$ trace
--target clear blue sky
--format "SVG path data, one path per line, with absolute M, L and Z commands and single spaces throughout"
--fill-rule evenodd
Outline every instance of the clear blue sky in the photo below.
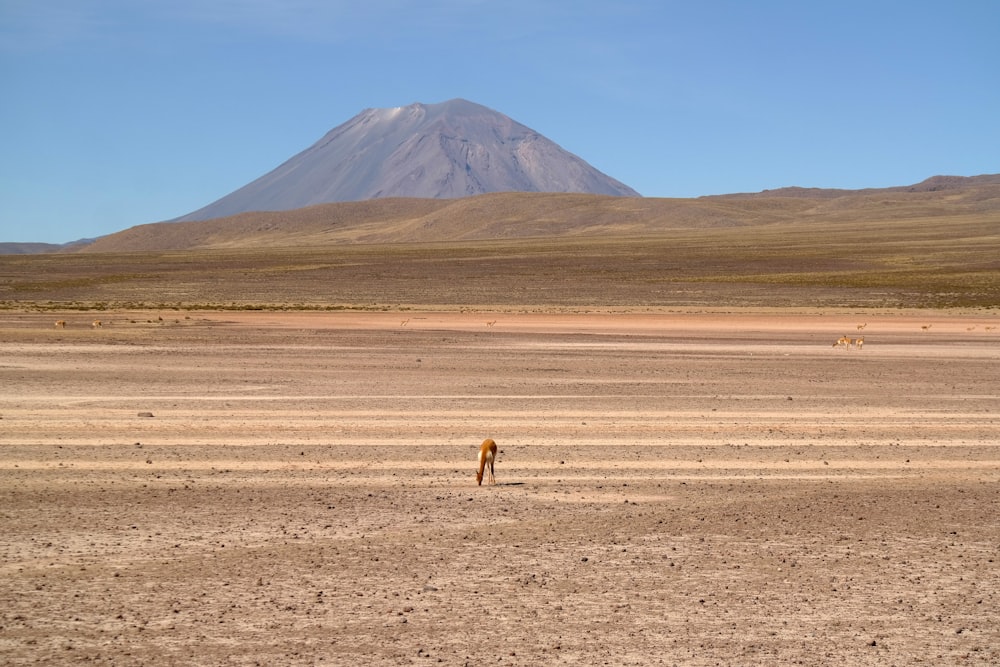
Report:
M 511 0 L 0 0 L 0 241 L 67 242 L 179 216 L 209 203 L 270 170 L 365 108 L 442 102 L 459 96 L 492 108 L 527 125 L 648 197 L 686 197 L 790 186 L 860 188 L 910 184 L 936 174 L 971 175 L 1000 172 L 1000 2 L 989 0 L 920 1 Z

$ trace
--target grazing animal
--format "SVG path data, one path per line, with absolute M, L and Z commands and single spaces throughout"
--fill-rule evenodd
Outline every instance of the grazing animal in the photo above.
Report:
M 865 324 L 861 324 L 857 325 L 857 330 L 860 331 L 864 329 L 867 325 L 867 323 L 863 323 Z
M 55 327 L 58 328 L 65 328 L 66 324 L 66 320 L 59 320 L 55 322 Z
M 931 328 L 932 325 L 930 324 L 926 325 L 923 325 L 921 326 L 922 330 L 927 331 Z
M 497 446 L 494 440 L 488 438 L 481 444 L 478 460 L 477 484 L 482 485 L 484 471 L 488 469 L 488 484 L 496 484 L 494 473 L 494 464 L 497 452 Z
M 845 336 L 841 336 L 833 345 L 835 348 L 842 345 L 846 348 L 849 349 L 851 345 L 852 341 L 849 337 Z
M 494 321 L 490 321 L 486 322 L 486 326 L 491 328 L 496 324 L 496 320 L 492 320 Z
M 863 346 L 864 342 L 864 338 L 863 336 L 859 338 L 854 340 L 854 345 L 856 349 L 861 349 Z
M 401 321 L 400 326 L 406 326 L 410 320 L 410 318 L 408 318 Z
M 92 324 L 92 328 L 99 328 L 103 326 L 102 321 L 100 320 L 94 320 Z

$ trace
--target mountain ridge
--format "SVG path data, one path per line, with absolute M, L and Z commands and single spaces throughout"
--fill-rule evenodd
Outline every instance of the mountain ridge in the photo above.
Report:
M 0 255 L 79 252 L 106 252 L 270 245 L 300 245 L 312 243 L 373 243 L 427 241 L 594 234 L 641 234 L 685 227 L 765 224 L 796 216 L 819 221 L 874 214 L 883 219 L 911 216 L 985 215 L 1000 222 L 1000 173 L 975 176 L 933 176 L 913 185 L 855 190 L 791 187 L 758 192 L 711 195 L 688 199 L 636 198 L 536 193 L 506 193 L 448 200 L 393 198 L 319 205 L 290 211 L 246 213 L 226 218 L 188 223 L 164 222 L 139 225 L 101 237 L 64 244 L 0 242 Z
M 752 194 L 716 195 L 690 199 L 639 198 L 570 193 L 495 193 L 456 199 L 389 198 L 319 205 L 291 211 L 246 213 L 216 220 L 143 224 L 96 240 L 77 252 L 122 252 L 202 249 L 471 241 L 508 239 L 601 236 L 653 236 L 670 230 L 781 224 L 795 222 L 826 224 L 849 220 L 870 221 L 870 225 L 904 219 L 930 218 L 951 219 L 974 216 L 1000 220 L 1000 174 L 949 180 L 946 188 L 907 186 L 878 189 L 836 191 L 789 188 Z M 933 178 L 921 183 L 940 183 Z

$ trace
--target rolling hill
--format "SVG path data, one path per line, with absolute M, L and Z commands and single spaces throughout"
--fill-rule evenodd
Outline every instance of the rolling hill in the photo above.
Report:
M 78 251 L 86 253 L 278 247 L 314 247 L 323 245 L 413 243 L 568 237 L 658 236 L 673 230 L 791 224 L 817 226 L 850 223 L 873 226 L 894 221 L 940 219 L 942 224 L 972 216 L 1000 224 L 1000 175 L 969 177 L 935 177 L 911 186 L 851 191 L 795 188 L 689 199 L 664 199 L 557 193 L 497 193 L 457 199 L 391 198 L 313 206 L 290 211 L 249 213 L 203 221 L 143 224 L 96 240 Z

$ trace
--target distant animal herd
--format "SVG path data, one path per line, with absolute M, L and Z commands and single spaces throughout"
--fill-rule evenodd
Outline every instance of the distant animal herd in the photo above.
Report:
M 864 337 L 855 338 L 853 339 L 847 336 L 841 336 L 833 345 L 833 347 L 838 347 L 842 346 L 848 349 L 853 348 L 862 349 L 864 342 Z
M 862 349 L 865 341 L 864 336 L 853 338 L 845 335 L 837 339 L 833 344 L 834 348 L 842 347 L 846 349 Z M 931 324 L 920 325 L 920 329 L 924 332 L 929 332 L 933 325 Z M 991 332 L 997 329 L 997 326 L 993 325 L 984 327 L 984 331 Z M 867 323 L 857 324 L 857 330 L 862 331 L 867 327 Z M 969 332 L 974 331 L 977 327 L 975 324 L 966 328 Z
M 70 327 L 71 323 L 63 319 L 55 320 L 54 327 L 57 329 L 65 329 Z M 88 328 L 94 329 L 103 328 L 105 325 L 105 320 L 96 319 L 91 321 Z M 160 324 L 160 325 L 169 323 L 169 320 L 164 320 L 163 316 L 158 316 L 156 320 L 150 319 L 145 320 L 146 323 L 153 324 Z M 131 324 L 136 324 L 140 322 L 135 319 L 127 320 L 127 322 Z M 180 323 L 180 319 L 173 319 L 173 323 Z M 191 319 L 188 317 L 184 319 Z
M 65 329 L 67 325 L 66 320 L 57 320 L 55 323 L 55 327 L 59 329 Z M 100 320 L 93 320 L 90 327 L 95 329 L 103 327 L 103 322 Z

